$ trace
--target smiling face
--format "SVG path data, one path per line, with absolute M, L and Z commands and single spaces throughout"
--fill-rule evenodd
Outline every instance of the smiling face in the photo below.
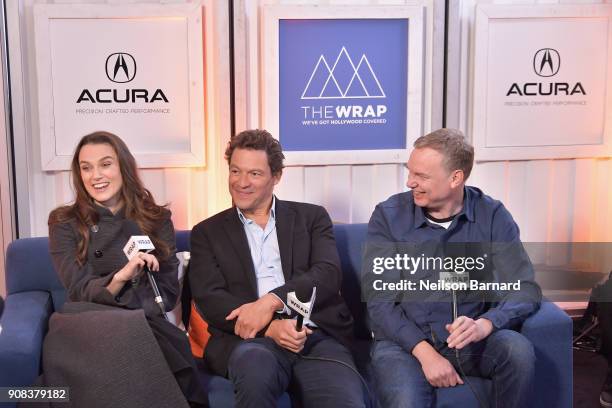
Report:
M 417 148 L 412 151 L 407 166 L 409 173 L 408 179 L 406 185 L 412 190 L 415 204 L 426 209 L 433 215 L 440 212 L 444 212 L 452 206 L 462 194 L 463 190 L 463 172 L 460 170 L 449 171 L 444 164 L 444 156 L 436 150 L 427 147 L 423 148 Z
M 119 162 L 115 151 L 112 146 L 106 143 L 99 144 L 85 144 L 80 150 L 78 159 L 81 179 L 85 189 L 91 198 L 97 203 L 107 208 L 114 213 L 122 206 L 121 193 L 123 182 Z
M 267 214 L 270 208 L 272 200 L 274 186 L 280 181 L 281 174 L 273 175 L 269 166 L 267 154 L 265 150 L 257 150 L 236 148 L 232 153 L 229 165 L 229 176 L 228 180 L 229 190 L 235 205 L 246 215 L 258 215 Z

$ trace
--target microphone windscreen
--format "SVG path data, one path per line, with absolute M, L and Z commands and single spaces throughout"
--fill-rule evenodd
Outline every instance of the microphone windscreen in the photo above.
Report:
M 310 285 L 298 285 L 295 292 L 298 300 L 305 303 L 310 301 L 312 295 L 313 287 Z

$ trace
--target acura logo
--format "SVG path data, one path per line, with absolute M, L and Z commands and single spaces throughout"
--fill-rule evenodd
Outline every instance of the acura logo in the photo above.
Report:
M 126 83 L 132 81 L 136 74 L 136 62 L 133 56 L 127 53 L 120 52 L 118 53 L 113 53 L 107 57 L 105 66 L 108 79 L 113 82 L 120 83 Z
M 512 83 L 505 96 L 554 96 L 563 95 L 567 96 L 580 95 L 588 95 L 581 82 L 552 82 L 549 80 L 545 82 L 536 82 Z M 551 77 L 557 74 L 560 68 L 561 62 L 560 56 L 557 50 L 550 48 L 544 48 L 537 51 L 534 56 L 533 63 L 534 70 L 537 75 L 543 77 Z
M 559 70 L 561 61 L 559 53 L 555 49 L 549 48 L 544 48 L 537 51 L 534 56 L 533 65 L 535 73 L 539 76 L 544 77 L 549 77 L 553 76 L 557 74 Z

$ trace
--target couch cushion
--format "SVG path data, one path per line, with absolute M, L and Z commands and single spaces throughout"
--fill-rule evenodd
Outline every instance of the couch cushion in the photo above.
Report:
M 176 242 L 177 252 L 188 251 L 190 251 L 190 230 L 177 230 L 176 233 Z
M 355 320 L 354 329 L 355 337 L 359 339 L 371 339 L 371 331 L 368 326 L 367 311 L 366 305 L 361 298 L 361 275 L 362 253 L 363 245 L 366 239 L 367 231 L 367 224 L 335 224 L 333 228 L 342 268 L 343 278 L 341 293 Z
M 189 337 L 192 353 L 196 358 L 202 358 L 207 344 L 210 337 L 210 335 L 207 329 L 208 327 L 207 323 L 200 315 L 197 311 L 195 304 L 191 301 L 191 310 L 188 329 Z
M 533 343 L 536 359 L 536 367 L 534 387 L 536 391 L 534 398 L 534 406 L 571 407 L 573 399 L 572 340 L 572 331 L 573 327 L 571 319 L 566 313 L 553 303 L 544 299 L 541 304 L 538 312 L 528 318 L 522 325 L 521 333 Z M 557 390 L 557 392 L 544 392 L 540 390 Z
M 51 293 L 54 307 L 54 310 L 58 310 L 63 304 L 65 299 L 65 290 L 54 269 L 49 252 L 48 237 L 40 237 L 38 238 L 26 238 L 15 240 L 8 245 L 6 256 L 6 287 L 8 295 L 20 292 L 35 291 L 46 291 Z
M 10 294 L 6 300 L 5 309 L 0 322 L 3 328 L 0 339 L 0 386 L 24 386 L 31 385 L 39 374 L 42 343 L 47 330 L 49 317 L 52 312 L 52 302 L 49 293 L 41 291 L 33 291 L 29 292 Z

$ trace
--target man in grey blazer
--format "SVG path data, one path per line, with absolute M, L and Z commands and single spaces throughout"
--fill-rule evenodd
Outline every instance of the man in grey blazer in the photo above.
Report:
M 226 151 L 229 168 L 229 189 L 234 206 L 211 217 L 195 226 L 191 235 L 190 283 L 193 297 L 203 317 L 208 323 L 211 336 L 204 358 L 209 368 L 217 375 L 227 376 L 234 384 L 237 405 L 241 407 L 274 407 L 285 390 L 304 407 L 364 407 L 363 391 L 348 346 L 351 340 L 353 319 L 339 292 L 342 280 L 340 264 L 329 216 L 322 206 L 278 200 L 272 192 L 281 178 L 284 158 L 280 144 L 265 130 L 247 130 L 235 136 L 230 142 Z M 295 314 L 286 306 L 287 294 L 294 291 L 305 302 L 316 286 L 316 299 L 313 311 L 302 330 L 296 330 Z

